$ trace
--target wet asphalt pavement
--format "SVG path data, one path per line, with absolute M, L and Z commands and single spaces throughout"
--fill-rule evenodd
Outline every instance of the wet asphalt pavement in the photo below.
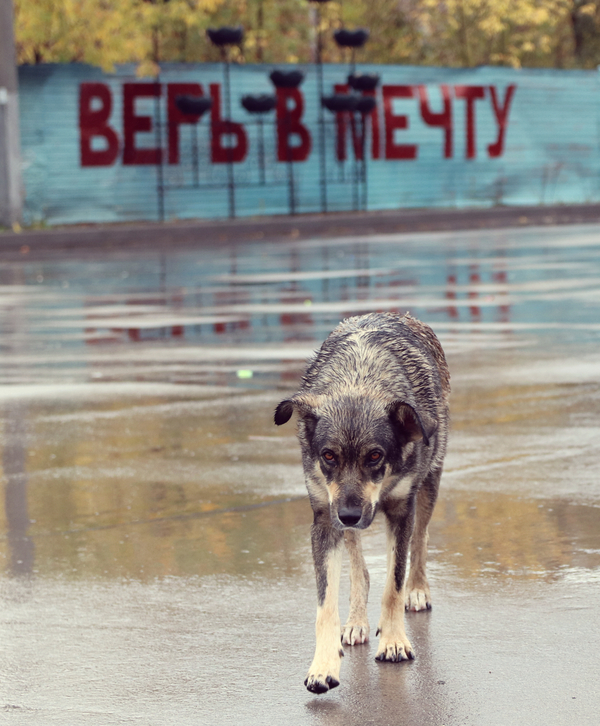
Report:
M 570 724 L 596 726 L 600 717 L 600 225 L 397 235 L 236 245 L 200 250 L 33 253 L 0 257 L 0 437 L 3 497 L 0 501 L 0 723 L 81 726 L 270 724 L 346 726 L 412 724 L 495 726 Z M 398 664 L 375 662 L 376 641 L 346 649 L 339 689 L 320 697 L 307 692 L 302 683 L 313 654 L 316 599 L 309 540 L 310 514 L 293 427 L 273 427 L 273 406 L 295 387 L 306 359 L 342 317 L 374 310 L 408 311 L 432 325 L 446 349 L 452 373 L 452 436 L 439 500 L 431 528 L 429 568 L 433 611 L 407 614 L 407 629 L 418 659 Z M 371 575 L 370 621 L 377 623 L 385 573 L 385 534 L 378 519 L 362 538 Z M 345 618 L 349 593 L 347 567 L 343 576 L 341 615 Z

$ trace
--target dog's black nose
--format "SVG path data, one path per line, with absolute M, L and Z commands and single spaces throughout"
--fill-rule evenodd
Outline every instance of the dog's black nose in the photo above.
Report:
M 362 516 L 362 507 L 345 507 L 338 510 L 338 516 L 343 525 L 349 527 L 355 526 L 360 520 Z

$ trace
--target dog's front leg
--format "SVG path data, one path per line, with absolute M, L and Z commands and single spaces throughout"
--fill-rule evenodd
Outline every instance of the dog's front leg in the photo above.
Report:
M 436 501 L 441 473 L 441 468 L 429 473 L 418 493 L 416 501 L 416 510 L 415 523 L 410 548 L 410 569 L 406 587 L 406 599 L 405 606 L 407 610 L 418 611 L 431 610 L 431 599 L 430 590 L 426 574 L 427 547 L 428 541 L 428 527 Z
M 312 549 L 316 575 L 318 602 L 316 624 L 316 646 L 314 658 L 305 681 L 307 689 L 316 693 L 323 693 L 339 685 L 340 660 L 343 655 L 340 639 L 340 621 L 338 604 L 342 549 L 342 533 L 332 528 L 329 512 L 325 513 L 316 513 L 311 531 Z
M 353 645 L 361 643 L 367 643 L 369 639 L 369 627 L 367 611 L 367 605 L 369 589 L 369 575 L 362 551 L 361 536 L 359 530 L 347 529 L 344 533 L 345 543 L 350 556 L 350 576 L 351 582 L 349 615 L 346 623 L 342 630 L 342 644 Z
M 382 661 L 400 661 L 416 658 L 411 645 L 406 635 L 404 624 L 405 600 L 405 582 L 408 548 L 414 521 L 414 509 L 409 506 L 407 511 L 400 516 L 387 517 L 388 564 L 386 584 L 382 601 L 382 610 L 378 630 L 380 638 L 376 659 Z

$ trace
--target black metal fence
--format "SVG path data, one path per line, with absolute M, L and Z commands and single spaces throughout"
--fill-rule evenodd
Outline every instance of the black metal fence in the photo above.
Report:
M 265 119 L 260 118 L 244 124 L 249 136 L 248 152 L 242 167 L 231 159 L 223 164 L 210 163 L 214 132 L 209 123 L 190 124 L 180 127 L 179 147 L 180 155 L 177 165 L 168 165 L 168 153 L 162 153 L 157 175 L 158 218 L 164 220 L 169 208 L 181 193 L 193 194 L 220 189 L 228 196 L 229 217 L 236 217 L 236 192 L 241 189 L 257 188 L 267 194 L 272 190 L 286 188 L 288 214 L 316 211 L 364 210 L 368 207 L 367 188 L 368 162 L 364 149 L 369 140 L 367 119 L 357 121 L 363 128 L 358 144 L 349 143 L 362 149 L 362 154 L 355 149 L 346 154 L 340 153 L 339 127 L 342 121 L 334 118 L 322 120 L 323 143 L 318 145 L 320 179 L 316 179 L 304 169 L 302 164 L 293 159 L 293 146 L 283 145 L 288 159 L 282 160 L 277 138 L 291 136 L 285 132 L 285 123 L 272 118 Z M 166 122 L 158 122 L 157 135 L 162 145 L 173 131 Z
M 305 78 L 302 70 L 274 70 L 268 75 L 276 93 L 256 96 L 246 95 L 237 99 L 254 120 L 243 125 L 250 130 L 251 144 L 241 133 L 232 113 L 231 68 L 228 47 L 242 43 L 243 29 L 228 27 L 207 30 L 210 41 L 220 49 L 223 63 L 223 96 L 224 118 L 221 118 L 220 89 L 216 98 L 218 109 L 216 116 L 212 112 L 214 98 L 182 94 L 172 100 L 186 125 L 190 127 L 183 140 L 182 161 L 179 157 L 180 139 L 176 140 L 178 163 L 176 170 L 163 160 L 172 161 L 172 138 L 179 133 L 179 125 L 163 121 L 159 102 L 155 107 L 155 124 L 158 148 L 163 150 L 167 139 L 169 154 L 161 153 L 157 177 L 158 218 L 164 220 L 168 201 L 179 193 L 220 189 L 227 190 L 229 218 L 236 217 L 236 190 L 260 186 L 264 192 L 287 187 L 288 211 L 291 215 L 304 211 L 360 210 L 368 208 L 366 148 L 370 116 L 376 105 L 374 93 L 380 77 L 373 75 L 356 75 L 355 52 L 368 40 L 368 31 L 340 29 L 334 33 L 336 44 L 351 51 L 351 62 L 347 79 L 340 78 L 342 92 L 324 96 L 320 3 L 328 0 L 314 0 L 317 10 L 315 16 L 316 54 L 316 103 L 318 174 L 318 193 L 313 179 L 301 182 L 302 173 L 298 163 L 306 158 L 305 147 L 310 141 L 306 129 L 296 122 L 299 105 L 290 107 L 289 101 Z M 351 127 L 352 162 L 345 151 L 347 126 Z M 241 148 L 242 140 L 251 153 L 249 159 Z M 210 124 L 201 122 L 207 111 L 211 116 Z M 235 168 L 241 157 L 245 160 L 243 168 Z M 211 161 L 220 160 L 222 167 L 209 163 L 209 152 Z M 237 137 L 237 144 L 233 145 L 231 137 Z

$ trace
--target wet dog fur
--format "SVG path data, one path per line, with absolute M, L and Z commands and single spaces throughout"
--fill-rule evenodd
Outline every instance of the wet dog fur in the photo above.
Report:
M 344 646 L 365 643 L 369 638 L 367 607 L 369 577 L 361 547 L 361 531 L 370 525 L 377 511 L 384 513 L 387 529 L 387 576 L 377 633 L 380 637 L 376 660 L 401 661 L 416 657 L 404 630 L 404 609 L 418 611 L 432 608 L 426 573 L 428 526 L 436 501 L 448 436 L 450 377 L 442 347 L 431 328 L 407 314 L 377 313 L 344 320 L 329 336 L 306 370 L 299 391 L 276 407 L 275 424 L 285 424 L 295 411 L 298 416 L 298 435 L 309 498 L 314 514 L 311 536 L 317 587 L 316 651 L 305 682 L 309 691 L 321 694 L 339 685 L 340 663 Z M 343 540 L 350 555 L 351 594 L 348 620 L 342 629 L 337 605 Z M 406 574 L 410 548 L 410 572 Z

